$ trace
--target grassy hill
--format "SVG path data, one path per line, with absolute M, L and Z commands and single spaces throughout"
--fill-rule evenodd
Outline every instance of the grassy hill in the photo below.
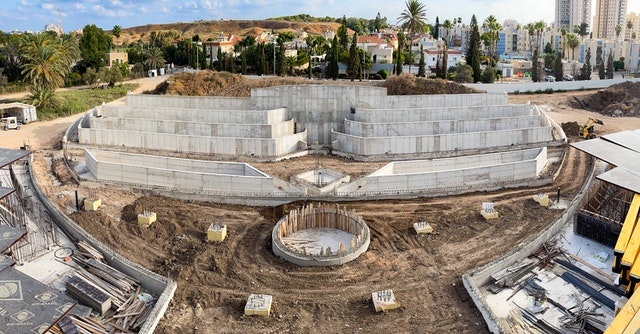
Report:
M 143 40 L 148 40 L 152 31 L 176 31 L 178 35 L 184 38 L 190 37 L 198 34 L 203 41 L 210 37 L 217 37 L 221 31 L 226 35 L 231 34 L 238 36 L 243 36 L 259 34 L 264 31 L 270 31 L 283 32 L 285 31 L 296 32 L 301 30 L 313 35 L 319 35 L 328 30 L 337 31 L 340 23 L 332 22 L 294 22 L 271 20 L 220 20 L 216 21 L 210 21 L 182 22 L 167 24 L 152 24 L 141 26 L 127 28 L 123 28 L 120 39 L 122 41 L 137 41 L 142 36 Z

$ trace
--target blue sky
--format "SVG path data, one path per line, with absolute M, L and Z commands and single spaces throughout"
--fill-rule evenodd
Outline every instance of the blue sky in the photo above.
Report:
M 2 0 L 2 9 L 0 13 L 0 31 L 24 30 L 39 31 L 48 23 L 57 23 L 57 10 L 60 9 L 63 29 L 65 32 L 82 28 L 89 23 L 109 31 L 116 24 L 124 28 L 155 23 L 188 22 L 201 19 L 208 20 L 231 19 L 259 19 L 304 13 L 315 16 L 348 17 L 359 17 L 374 18 L 378 12 L 392 23 L 396 23 L 398 17 L 405 7 L 405 0 L 316 0 L 310 1 L 288 0 L 98 0 Z M 548 23 L 553 21 L 554 0 L 459 0 L 453 1 L 439 0 L 421 1 L 426 5 L 428 22 L 433 24 L 437 15 L 442 21 L 447 18 L 462 17 L 463 23 L 469 23 L 472 13 L 481 21 L 489 15 L 494 14 L 501 24 L 505 19 L 513 18 L 523 24 L 541 19 Z M 640 13 L 640 0 L 630 0 L 628 11 Z

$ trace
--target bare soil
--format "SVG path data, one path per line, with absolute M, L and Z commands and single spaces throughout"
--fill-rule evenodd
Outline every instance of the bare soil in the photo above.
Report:
M 271 253 L 270 234 L 275 222 L 290 209 L 302 206 L 301 202 L 275 207 L 254 207 L 179 200 L 148 195 L 131 189 L 84 182 L 78 187 L 58 172 L 60 180 L 50 171 L 43 159 L 52 152 L 44 149 L 36 153 L 35 165 L 38 182 L 64 211 L 71 205 L 73 190 L 78 188 L 81 194 L 95 193 L 105 204 L 100 211 L 70 214 L 83 228 L 126 257 L 155 271 L 173 278 L 179 284 L 176 294 L 158 328 L 156 333 L 277 333 L 394 332 L 439 333 L 443 332 L 488 333 L 487 326 L 460 282 L 462 273 L 497 258 L 550 224 L 562 212 L 543 209 L 530 198 L 539 192 L 554 193 L 559 186 L 564 198 L 575 196 L 592 165 L 586 155 L 567 147 L 567 155 L 560 174 L 553 185 L 540 188 L 523 188 L 438 198 L 351 202 L 344 204 L 363 216 L 372 233 L 370 249 L 358 259 L 345 265 L 326 268 L 301 268 L 279 259 Z M 318 163 L 356 178 L 380 167 L 331 157 L 306 157 L 274 163 L 256 164 L 258 168 L 282 178 L 314 168 Z M 593 91 L 544 95 L 518 95 L 510 97 L 511 103 L 535 103 L 548 106 L 547 112 L 557 122 L 584 122 L 592 113 L 573 108 L 568 101 L 573 95 L 586 96 Z M 274 295 L 274 303 L 271 317 L 243 316 L 243 307 L 250 292 Z M 392 288 L 402 308 L 376 315 L 371 302 L 371 292 Z M 602 134 L 640 127 L 638 118 L 606 118 L 605 125 L 596 129 Z M 223 243 L 206 243 L 206 230 L 212 222 L 228 224 L 229 234 Z M 143 209 L 157 212 L 158 221 L 148 228 L 138 228 L 135 218 Z M 500 213 L 500 219 L 485 221 L 479 214 L 482 202 L 493 202 Z M 435 234 L 417 236 L 412 230 L 412 223 L 424 220 L 434 225 Z M 45 148 L 51 135 L 46 134 L 38 145 Z

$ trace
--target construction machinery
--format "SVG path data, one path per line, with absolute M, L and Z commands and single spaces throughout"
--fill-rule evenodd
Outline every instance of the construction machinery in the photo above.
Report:
M 2 129 L 6 131 L 6 130 L 13 129 L 19 130 L 21 125 L 20 124 L 17 119 L 17 117 L 6 117 L 0 119 L 0 123 L 2 127 Z
M 591 139 L 596 138 L 595 129 L 595 124 L 601 125 L 605 125 L 604 124 L 600 119 L 589 118 L 587 122 L 583 125 L 579 127 L 579 131 L 578 135 L 583 138 L 586 139 Z

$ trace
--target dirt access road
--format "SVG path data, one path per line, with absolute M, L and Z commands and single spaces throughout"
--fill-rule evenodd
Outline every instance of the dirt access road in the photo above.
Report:
M 461 275 L 470 269 L 495 259 L 549 224 L 560 212 L 542 209 L 529 198 L 539 192 L 553 193 L 560 186 L 564 197 L 572 197 L 582 185 L 590 166 L 586 155 L 570 150 L 560 176 L 553 185 L 535 189 L 516 189 L 451 197 L 408 200 L 367 201 L 344 204 L 363 215 L 372 232 L 370 250 L 348 265 L 326 268 L 301 268 L 278 259 L 270 250 L 270 233 L 275 222 L 291 208 L 296 208 L 304 203 L 293 203 L 277 207 L 253 207 L 191 202 L 145 195 L 127 188 L 103 187 L 89 183 L 77 187 L 67 181 L 62 172 L 49 173 L 44 158 L 54 152 L 42 149 L 36 155 L 35 165 L 39 184 L 64 210 L 72 201 L 73 190 L 79 188 L 81 193 L 95 191 L 105 204 L 101 211 L 75 213 L 70 216 L 92 234 L 123 255 L 155 271 L 173 278 L 179 284 L 175 296 L 156 333 L 336 333 L 407 332 L 430 333 L 454 332 L 471 333 L 488 333 L 483 320 L 461 284 Z M 639 128 L 640 122 L 636 118 L 613 119 L 570 108 L 565 101 L 569 93 L 547 95 L 513 96 L 512 103 L 532 102 L 551 106 L 550 115 L 559 122 L 570 121 L 584 122 L 589 117 L 597 116 L 605 121 L 600 133 Z M 242 315 L 244 304 L 249 293 L 266 293 L 274 296 L 272 316 L 265 318 Z M 260 166 L 268 173 L 288 176 L 293 170 L 310 169 L 317 163 L 313 156 Z M 371 292 L 392 288 L 402 308 L 376 315 L 371 304 Z M 205 243 L 206 229 L 212 221 L 228 224 L 229 236 L 222 244 Z M 342 159 L 324 158 L 323 165 L 339 167 L 350 175 L 358 175 L 363 165 L 347 163 Z M 139 229 L 135 216 L 144 209 L 158 213 L 158 222 L 147 229 Z M 478 213 L 482 202 L 492 201 L 502 216 L 494 221 L 484 221 Z M 411 224 L 420 220 L 430 221 L 436 233 L 426 236 L 415 236 L 411 230 Z M 33 128 L 48 125 L 36 122 Z M 37 142 L 44 149 L 48 142 Z

